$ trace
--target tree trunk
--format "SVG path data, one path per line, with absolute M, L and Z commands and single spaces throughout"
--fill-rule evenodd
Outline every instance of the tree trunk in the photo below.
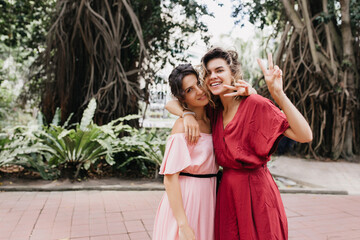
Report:
M 299 145 L 299 150 L 304 154 L 311 154 L 314 158 L 327 157 L 334 159 L 342 158 L 351 159 L 356 151 L 360 147 L 358 129 L 358 122 L 360 106 L 359 101 L 356 95 L 359 91 L 358 75 L 359 63 L 355 61 L 355 56 L 360 55 L 358 47 L 354 52 L 354 46 L 359 45 L 359 38 L 353 39 L 350 17 L 350 0 L 341 0 L 341 25 L 337 25 L 338 21 L 334 16 L 328 14 L 328 1 L 324 0 L 315 2 L 307 0 L 290 1 L 282 0 L 286 14 L 285 20 L 292 25 L 293 31 L 289 31 L 289 26 L 285 25 L 282 38 L 276 53 L 276 62 L 284 71 L 284 89 L 287 95 L 309 122 L 313 130 L 313 143 Z M 264 85 L 258 92 L 266 96 L 270 96 Z M 320 22 L 322 16 L 324 20 Z
M 92 97 L 96 98 L 98 106 L 93 120 L 100 125 L 104 124 L 122 116 L 139 113 L 138 104 L 142 94 L 138 79 L 142 70 L 143 60 L 148 58 L 139 21 L 128 0 L 109 0 L 99 1 L 81 0 L 70 4 L 67 0 L 59 0 L 57 5 L 58 9 L 58 14 L 48 34 L 48 44 L 43 60 L 47 74 L 46 88 L 42 100 L 42 109 L 49 123 L 57 107 L 61 107 L 61 119 L 64 123 L 70 114 L 74 113 L 73 117 L 70 122 L 77 122 L 81 119 L 83 110 Z M 134 126 L 138 125 L 137 120 L 129 123 Z
M 341 18 L 342 20 L 341 27 L 343 47 L 343 69 L 344 73 L 343 88 L 344 89 L 343 96 L 345 102 L 344 104 L 346 108 L 345 112 L 346 116 L 350 121 L 346 125 L 344 131 L 346 132 L 345 135 L 346 141 L 344 141 L 344 148 L 342 151 L 343 156 L 347 158 L 353 158 L 353 149 L 352 142 L 354 128 L 351 123 L 355 116 L 354 111 L 356 110 L 355 105 L 356 101 L 355 96 L 355 81 L 356 69 L 355 56 L 353 46 L 353 37 L 350 22 L 350 0 L 340 0 L 341 8 Z

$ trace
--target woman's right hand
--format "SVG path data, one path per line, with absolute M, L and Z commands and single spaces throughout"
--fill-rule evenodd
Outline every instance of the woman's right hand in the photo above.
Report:
M 195 234 L 193 230 L 189 225 L 186 225 L 179 227 L 179 239 L 182 240 L 195 240 Z
M 198 122 L 193 115 L 189 114 L 188 114 L 184 116 L 184 121 L 183 119 L 185 131 L 185 137 L 189 143 L 190 144 L 192 145 L 197 143 L 200 136 L 199 122 L 198 124 Z

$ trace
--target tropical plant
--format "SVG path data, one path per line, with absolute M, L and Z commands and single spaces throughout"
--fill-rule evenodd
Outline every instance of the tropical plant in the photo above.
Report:
M 59 169 L 65 177 L 77 178 L 82 167 L 86 170 L 100 158 L 104 158 L 109 165 L 114 164 L 113 153 L 127 150 L 118 137 L 120 133 L 125 131 L 131 132 L 132 128 L 122 122 L 137 118 L 139 116 L 129 116 L 115 120 L 106 125 L 98 126 L 92 122 L 96 107 L 96 102 L 93 98 L 84 112 L 81 122 L 68 126 L 70 117 L 62 126 L 58 125 L 60 118 L 60 111 L 58 110 L 53 119 L 52 123 L 48 126 L 42 125 L 42 117 L 40 116 L 37 124 L 30 124 L 26 127 L 20 127 L 14 130 L 16 131 L 10 143 L 3 148 L 6 150 L 0 153 L 0 165 L 9 164 L 16 164 L 35 167 L 41 174 L 42 177 L 48 179 L 53 177 L 57 177 L 58 172 L 54 170 Z M 56 172 L 57 174 L 46 174 L 47 172 L 52 173 Z
M 0 153 L 0 166 L 13 165 L 18 165 L 22 166 L 27 169 L 36 171 L 40 173 L 41 177 L 48 180 L 57 178 L 59 174 L 58 170 L 49 166 L 44 160 L 51 157 L 46 148 L 39 141 L 35 135 L 36 132 L 41 130 L 41 125 L 36 122 L 32 121 L 25 125 L 17 126 L 5 129 L 6 133 L 1 134 L 4 138 L 4 144 Z
M 118 166 L 118 168 L 124 167 L 130 163 L 134 161 L 139 161 L 138 164 L 140 165 L 143 172 L 147 174 L 147 169 L 143 162 L 144 161 L 150 162 L 155 165 L 155 178 L 159 177 L 158 176 L 158 169 L 162 162 L 164 155 L 166 143 L 166 139 L 167 133 L 162 132 L 155 128 L 149 130 L 142 128 L 139 130 L 134 128 L 130 133 L 130 136 L 123 137 L 121 140 L 125 151 L 130 153 L 134 153 Z

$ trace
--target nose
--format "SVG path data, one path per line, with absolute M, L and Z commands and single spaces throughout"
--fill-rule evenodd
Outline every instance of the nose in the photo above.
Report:
M 213 79 L 216 78 L 216 74 L 215 71 L 211 71 L 213 72 L 210 72 L 209 77 L 208 75 L 209 79 Z
M 201 94 L 203 93 L 203 89 L 201 87 L 197 86 L 196 85 L 195 91 L 196 89 L 196 93 L 200 95 Z

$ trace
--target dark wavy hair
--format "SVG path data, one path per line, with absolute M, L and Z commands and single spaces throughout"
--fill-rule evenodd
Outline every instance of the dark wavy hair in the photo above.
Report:
M 168 78 L 170 87 L 172 95 L 178 99 L 181 105 L 185 108 L 187 108 L 186 104 L 184 103 L 185 97 L 185 93 L 183 89 L 182 88 L 182 82 L 184 77 L 188 75 L 194 74 L 198 80 L 200 78 L 199 77 L 198 73 L 191 64 L 181 64 L 174 68 Z

